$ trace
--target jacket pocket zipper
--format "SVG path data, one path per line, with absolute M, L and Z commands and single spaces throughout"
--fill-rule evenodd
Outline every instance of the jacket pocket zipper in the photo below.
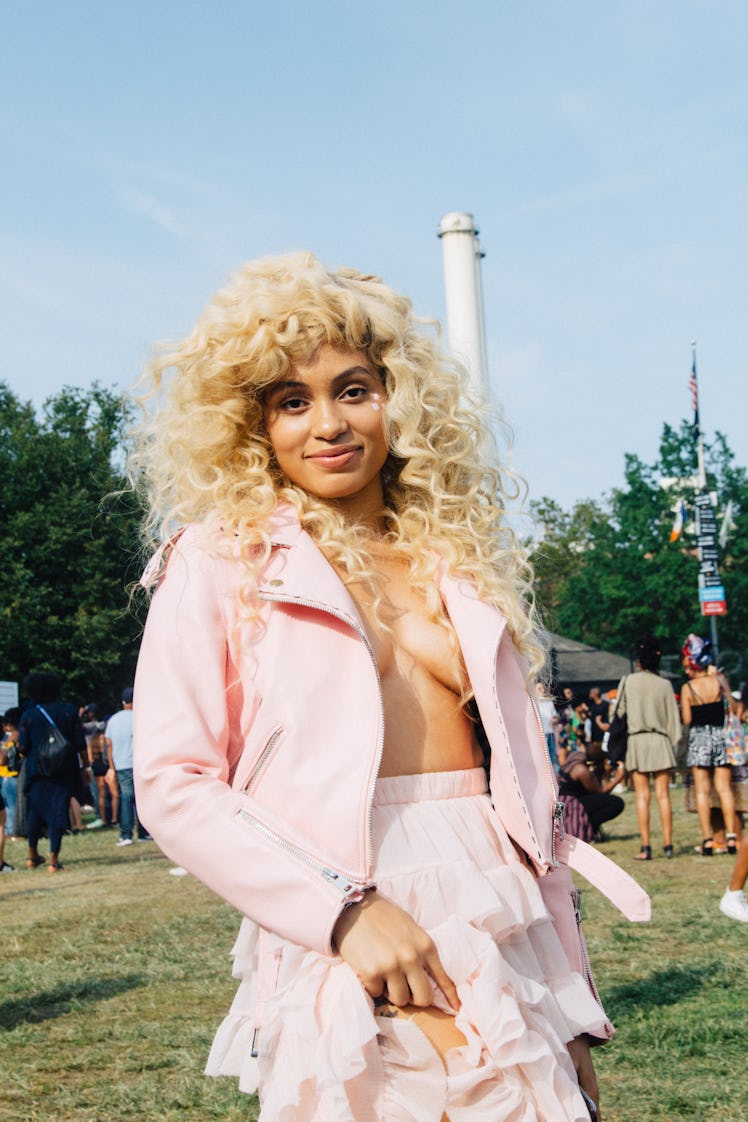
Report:
M 362 898 L 366 889 L 374 886 L 369 884 L 357 883 L 353 879 L 334 869 L 319 862 L 304 850 L 284 838 L 274 830 L 266 825 L 245 809 L 240 809 L 237 813 L 240 818 L 251 826 L 261 834 L 279 846 L 320 875 L 338 890 L 346 903 L 353 903 Z
M 242 793 L 247 793 L 255 782 L 272 755 L 283 732 L 283 727 L 279 726 L 273 732 L 264 747 L 248 776 L 241 789 Z

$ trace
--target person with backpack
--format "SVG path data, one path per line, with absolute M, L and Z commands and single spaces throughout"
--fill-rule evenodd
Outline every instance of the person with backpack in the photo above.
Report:
M 52 874 L 63 870 L 59 858 L 63 833 L 70 827 L 70 797 L 85 797 L 82 791 L 81 766 L 85 765 L 86 741 L 77 710 L 72 704 L 60 700 L 60 680 L 54 673 L 43 671 L 28 674 L 22 684 L 23 692 L 30 702 L 21 717 L 19 725 L 19 748 L 26 760 L 24 790 L 27 800 L 27 835 L 28 847 L 27 868 L 35 869 L 46 861 L 38 852 L 38 842 L 44 827 L 48 831 L 50 850 L 48 869 Z

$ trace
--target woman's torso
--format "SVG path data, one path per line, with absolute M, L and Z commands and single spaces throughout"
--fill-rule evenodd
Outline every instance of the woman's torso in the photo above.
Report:
M 721 688 L 715 676 L 704 675 L 696 678 L 696 684 L 691 680 L 684 685 L 684 690 L 687 694 L 690 703 L 691 717 L 690 723 L 692 727 L 721 727 L 725 721 L 724 704 Z
M 482 765 L 483 755 L 476 738 L 475 727 L 461 702 L 462 692 L 469 683 L 457 643 L 449 628 L 431 618 L 422 593 L 413 587 L 405 564 L 381 553 L 374 558 L 374 566 L 384 581 L 381 599 L 375 612 L 371 593 L 359 584 L 349 588 L 366 628 L 380 676 L 384 714 L 384 740 L 379 776 L 388 776 L 465 769 Z
M 644 733 L 660 734 L 666 737 L 673 743 L 678 738 L 677 713 L 672 687 L 666 680 L 648 670 L 640 670 L 626 678 L 618 693 L 623 695 L 623 703 L 618 707 L 618 711 L 626 714 L 629 736 Z

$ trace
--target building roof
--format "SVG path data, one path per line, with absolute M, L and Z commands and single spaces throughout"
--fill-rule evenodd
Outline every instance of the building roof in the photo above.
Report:
M 549 631 L 547 635 L 553 683 L 560 686 L 568 685 L 580 691 L 585 690 L 594 685 L 598 685 L 604 690 L 614 689 L 622 677 L 634 669 L 628 657 L 604 651 L 589 645 L 575 641 Z

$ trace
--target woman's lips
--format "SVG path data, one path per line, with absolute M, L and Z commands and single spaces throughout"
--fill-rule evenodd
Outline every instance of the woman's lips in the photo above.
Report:
M 309 455 L 307 459 L 311 460 L 317 465 L 330 468 L 341 468 L 347 466 L 354 458 L 360 450 L 359 446 L 352 445 L 333 448 Z

